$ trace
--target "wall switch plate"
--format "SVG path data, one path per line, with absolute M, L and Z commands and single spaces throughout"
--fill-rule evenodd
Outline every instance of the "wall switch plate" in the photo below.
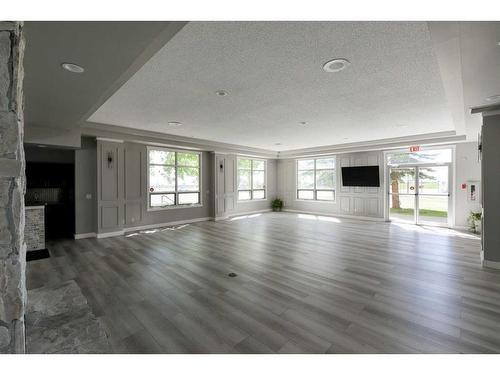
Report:
M 89 200 L 92 199 L 92 194 L 88 193 L 85 195 L 85 198 Z

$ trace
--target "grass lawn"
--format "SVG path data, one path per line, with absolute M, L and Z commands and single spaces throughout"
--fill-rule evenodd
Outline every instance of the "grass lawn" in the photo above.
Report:
M 438 217 L 447 217 L 447 212 L 445 211 L 432 210 L 424 209 L 420 209 L 419 213 L 423 216 Z M 414 211 L 414 209 L 408 208 L 401 208 L 397 209 L 395 208 L 391 208 L 390 211 L 391 213 L 396 214 L 409 215 L 413 215 Z

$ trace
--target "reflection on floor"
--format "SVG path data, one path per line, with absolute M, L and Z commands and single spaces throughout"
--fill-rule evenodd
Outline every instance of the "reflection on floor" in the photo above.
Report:
M 114 352 L 129 353 L 443 353 L 500 352 L 500 271 L 481 269 L 479 257 L 480 243 L 478 236 L 447 229 L 289 213 L 267 213 L 255 217 L 251 215 L 235 220 L 196 223 L 169 230 L 165 228 L 121 237 L 60 242 L 49 244 L 52 258 L 28 263 L 28 285 L 30 289 L 74 280 L 82 290 L 94 314 L 106 329 Z M 233 271 L 238 277 L 228 277 Z

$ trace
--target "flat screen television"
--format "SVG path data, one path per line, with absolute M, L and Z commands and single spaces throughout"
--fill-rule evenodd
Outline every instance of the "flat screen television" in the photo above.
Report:
M 358 167 L 342 167 L 342 186 L 368 187 L 380 187 L 379 166 L 360 166 Z

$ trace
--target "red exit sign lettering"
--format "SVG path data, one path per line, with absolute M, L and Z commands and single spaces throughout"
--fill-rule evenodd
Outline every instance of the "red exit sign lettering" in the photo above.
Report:
M 410 152 L 416 152 L 420 151 L 420 146 L 411 146 L 410 148 Z

